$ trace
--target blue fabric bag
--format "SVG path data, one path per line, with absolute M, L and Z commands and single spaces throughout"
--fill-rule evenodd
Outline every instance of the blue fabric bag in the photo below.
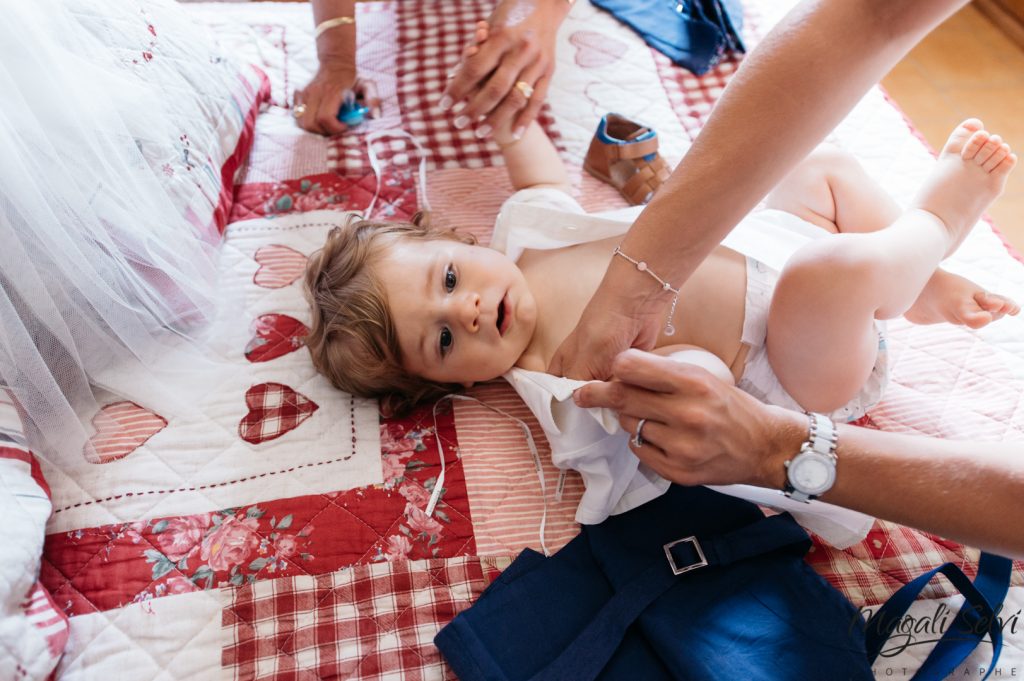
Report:
M 742 27 L 743 13 L 739 0 L 592 0 L 592 4 L 603 9 L 634 30 L 653 48 L 664 54 L 676 64 L 688 69 L 697 75 L 703 75 L 719 62 L 728 50 L 745 51 L 740 32 Z

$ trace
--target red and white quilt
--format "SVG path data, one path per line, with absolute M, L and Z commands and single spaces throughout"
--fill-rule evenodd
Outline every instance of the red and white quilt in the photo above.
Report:
M 510 193 L 497 146 L 453 127 L 436 107 L 447 74 L 491 2 L 391 1 L 358 4 L 359 72 L 377 83 L 384 115 L 332 141 L 299 131 L 290 113 L 291 94 L 310 79 L 316 64 L 309 5 L 270 4 L 189 5 L 235 54 L 258 65 L 271 79 L 271 106 L 256 121 L 256 137 L 225 234 L 221 264 L 223 304 L 210 345 L 231 369 L 210 377 L 189 415 L 170 417 L 147 405 L 112 399 L 92 420 L 95 437 L 76 468 L 45 470 L 54 502 L 43 553 L 41 583 L 69 619 L 70 638 L 56 676 L 63 679 L 451 679 L 431 642 L 434 633 L 472 600 L 524 546 L 539 547 L 541 512 L 547 508 L 546 545 L 555 549 L 576 534 L 572 518 L 581 482 L 570 476 L 561 501 L 550 498 L 557 472 L 547 464 L 545 500 L 519 427 L 481 406 L 467 402 L 401 419 L 381 419 L 374 403 L 341 394 L 314 372 L 301 344 L 309 320 L 299 281 L 307 256 L 318 248 L 339 210 L 364 210 L 377 193 L 374 216 L 403 218 L 428 205 L 442 221 L 473 231 L 486 242 L 499 205 Z M 578 171 L 598 118 L 610 110 L 641 120 L 659 130 L 663 156 L 675 163 L 685 152 L 739 62 L 732 58 L 701 79 L 674 67 L 611 17 L 579 0 L 559 35 L 557 74 L 541 121 L 574 173 L 580 200 L 590 210 L 622 205 L 616 192 Z M 1020 440 L 1024 426 L 1024 320 L 1010 319 L 978 332 L 956 328 L 892 325 L 893 385 L 871 418 L 882 429 L 961 438 Z M 948 559 L 974 574 L 978 553 L 948 540 L 880 521 L 865 541 L 842 552 L 818 542 L 807 560 L 858 606 L 875 607 L 905 581 Z M 880 90 L 869 94 L 834 134 L 898 200 L 907 200 L 932 161 L 927 148 Z M 1024 267 L 983 222 L 950 264 L 988 287 L 1024 299 Z M 1004 615 L 1003 676 L 1024 675 L 1024 566 L 1018 565 Z M 498 383 L 477 387 L 472 395 L 529 423 L 544 455 L 542 434 L 511 389 Z M 748 0 L 746 34 L 751 45 L 787 8 L 769 0 Z M 909 646 L 877 664 L 878 678 L 912 674 L 930 646 Z M 911 627 L 943 608 L 958 608 L 940 583 L 915 608 Z M 413 134 L 424 148 L 423 156 L 405 137 L 385 134 L 370 144 L 382 167 L 378 178 L 369 164 L 367 134 L 397 129 Z M 422 511 L 438 479 L 441 456 L 447 466 L 437 513 L 429 517 Z M 989 658 L 985 647 L 960 671 L 970 679 Z M 930 633 L 910 631 L 922 642 Z

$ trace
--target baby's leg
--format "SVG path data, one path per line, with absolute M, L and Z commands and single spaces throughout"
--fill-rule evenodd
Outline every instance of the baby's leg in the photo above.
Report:
M 873 366 L 878 346 L 873 320 L 890 318 L 906 313 L 931 279 L 939 262 L 956 247 L 987 205 L 998 196 L 1016 159 L 1002 144 L 985 154 L 991 136 L 967 123 L 955 129 L 912 208 L 902 213 L 888 228 L 870 232 L 844 233 L 809 243 L 794 254 L 782 272 L 769 310 L 767 342 L 768 357 L 781 383 L 805 409 L 829 412 L 841 406 L 861 389 Z M 966 197 L 960 202 L 947 200 L 950 195 Z
M 824 145 L 815 150 L 790 173 L 767 197 L 766 207 L 786 211 L 831 232 L 851 233 L 876 231 L 892 225 L 902 213 L 900 207 L 882 187 L 869 176 L 857 160 L 849 153 L 832 146 Z M 917 324 L 928 324 L 944 322 L 978 328 L 1009 314 L 1016 314 L 1020 307 L 1002 295 L 991 293 L 967 279 L 938 267 L 914 303 L 904 314 L 907 319 Z M 968 119 L 958 128 L 964 134 L 978 132 L 984 126 L 976 119 Z
M 779 183 L 766 198 L 765 207 L 784 211 L 795 215 L 830 232 L 867 232 L 879 230 L 893 223 L 901 213 L 900 207 L 867 173 L 850 153 L 829 145 L 823 145 L 814 150 Z

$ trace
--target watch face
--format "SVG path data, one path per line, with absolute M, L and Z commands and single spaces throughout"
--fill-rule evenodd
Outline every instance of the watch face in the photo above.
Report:
M 790 483 L 798 490 L 811 494 L 816 494 L 829 488 L 833 477 L 833 468 L 823 456 L 805 454 L 796 458 L 789 469 Z

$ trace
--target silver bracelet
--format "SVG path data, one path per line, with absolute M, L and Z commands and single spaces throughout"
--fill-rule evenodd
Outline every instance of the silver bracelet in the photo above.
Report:
M 670 308 L 664 332 L 665 336 L 672 336 L 675 332 L 675 328 L 673 322 L 674 315 L 678 301 L 680 290 L 672 287 L 670 283 L 660 277 L 650 269 L 645 261 L 638 261 L 627 255 L 617 246 L 614 251 L 614 255 L 620 256 L 635 266 L 638 271 L 645 272 L 655 279 L 664 291 L 673 293 L 673 298 L 670 305 Z

